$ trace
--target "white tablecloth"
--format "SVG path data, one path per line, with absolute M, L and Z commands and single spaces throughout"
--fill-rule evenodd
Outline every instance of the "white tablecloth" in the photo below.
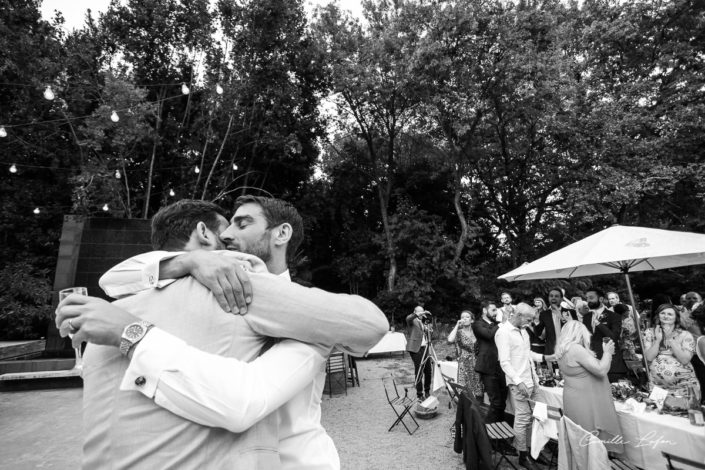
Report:
M 691 425 L 688 419 L 665 414 L 661 415 L 654 411 L 647 412 L 636 415 L 623 411 L 624 404 L 615 401 L 615 407 L 622 430 L 625 452 L 624 457 L 639 467 L 646 469 L 665 467 L 666 463 L 660 452 L 665 451 L 695 461 L 705 463 L 705 427 L 699 427 Z M 553 388 L 541 387 L 541 396 L 548 405 L 563 408 L 562 388 Z
M 367 355 L 372 354 L 376 354 L 396 352 L 404 352 L 406 349 L 407 341 L 405 336 L 403 333 L 393 332 L 388 332 L 378 343 L 367 352 Z
M 457 382 L 458 370 L 458 363 L 455 361 L 438 361 L 437 366 L 443 374 L 451 378 L 455 382 Z M 437 390 L 445 385 L 444 384 L 443 379 L 440 373 L 436 369 L 433 376 L 433 391 Z

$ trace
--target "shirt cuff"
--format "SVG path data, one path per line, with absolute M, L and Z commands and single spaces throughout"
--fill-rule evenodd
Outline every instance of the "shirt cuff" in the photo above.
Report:
M 187 346 L 186 342 L 154 326 L 135 347 L 133 356 L 120 384 L 120 391 L 137 391 L 151 399 L 155 396 L 160 377 L 164 371 L 172 369 L 181 353 Z
M 159 276 L 160 262 L 171 259 L 185 252 L 169 252 L 148 263 L 143 267 L 141 272 L 142 284 L 148 288 L 162 288 L 168 286 L 176 280 L 174 279 L 160 280 Z
M 514 377 L 512 380 L 514 383 L 514 385 L 519 385 L 517 384 L 523 383 L 521 376 L 516 376 L 518 377 Z

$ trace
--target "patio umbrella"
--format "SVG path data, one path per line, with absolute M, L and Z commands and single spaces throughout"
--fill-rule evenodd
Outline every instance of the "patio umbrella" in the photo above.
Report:
M 619 273 L 624 274 L 634 315 L 634 321 L 642 350 L 643 361 L 648 377 L 648 371 L 634 297 L 629 277 L 629 272 L 649 271 L 701 264 L 705 264 L 705 234 L 700 234 L 639 227 L 615 225 L 532 262 L 521 266 L 498 277 L 510 281 L 567 278 L 592 276 Z

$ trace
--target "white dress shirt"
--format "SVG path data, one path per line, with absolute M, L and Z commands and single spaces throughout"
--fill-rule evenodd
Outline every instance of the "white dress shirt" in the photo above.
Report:
M 281 464 L 283 469 L 336 469 L 340 467 L 338 454 L 332 441 L 320 424 L 320 405 L 325 376 L 325 359 L 334 345 L 355 355 L 361 355 L 375 345 L 387 331 L 388 324 L 382 313 L 368 301 L 358 297 L 324 293 L 317 289 L 308 289 L 306 293 L 321 296 L 315 312 L 310 312 L 308 319 L 285 321 L 286 311 L 297 300 L 282 301 L 281 291 L 257 292 L 256 273 L 251 275 L 254 302 L 276 303 L 279 310 L 278 318 L 261 318 L 248 312 L 244 317 L 256 331 L 265 336 L 285 337 L 293 321 L 308 321 L 309 337 L 301 338 L 302 332 L 297 330 L 298 339 L 318 343 L 311 346 L 289 340 L 279 342 L 253 362 L 249 363 L 205 353 L 189 346 L 177 338 L 153 328 L 137 346 L 121 386 L 122 390 L 136 390 L 154 399 L 157 404 L 181 416 L 198 423 L 239 432 L 275 409 L 278 415 Z M 127 295 L 132 288 L 140 290 L 169 284 L 157 278 L 161 260 L 181 254 L 173 252 L 151 252 L 120 263 L 117 274 L 109 272 L 101 278 L 101 287 L 112 294 Z M 343 304 L 352 300 L 359 304 L 354 309 L 343 308 Z M 150 386 L 136 386 L 135 379 L 143 377 Z M 290 280 L 288 271 L 280 275 Z M 285 286 L 297 286 L 287 282 Z
M 495 341 L 498 351 L 498 358 L 500 365 L 506 376 L 506 383 L 509 385 L 516 385 L 523 382 L 528 387 L 534 387 L 536 377 L 534 362 L 543 362 L 543 355 L 531 352 L 529 336 L 523 328 L 518 328 L 509 322 L 500 325 L 495 335 Z

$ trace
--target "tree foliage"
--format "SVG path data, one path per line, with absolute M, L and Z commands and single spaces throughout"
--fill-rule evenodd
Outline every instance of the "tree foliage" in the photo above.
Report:
M 701 2 L 590 0 L 575 2 L 420 0 L 363 2 L 363 18 L 354 18 L 335 5 L 324 6 L 308 19 L 302 1 L 269 0 L 255 1 L 114 0 L 106 12 L 74 32 L 64 34 L 60 15 L 50 22 L 41 19 L 37 2 L 6 2 L 0 9 L 0 121 L 9 135 L 0 141 L 0 162 L 18 169 L 0 181 L 3 203 L 1 260 L 9 267 L 22 260 L 34 277 L 52 276 L 63 213 L 74 212 L 95 216 L 149 218 L 158 207 L 183 196 L 219 201 L 227 208 L 235 197 L 246 192 L 269 194 L 295 202 L 304 216 L 308 232 L 296 271 L 299 278 L 330 290 L 354 292 L 374 299 L 397 321 L 417 303 L 449 316 L 509 286 L 496 282 L 497 275 L 614 223 L 705 232 L 705 125 L 705 10 Z M 637 291 L 697 289 L 698 267 L 685 274 L 677 272 L 635 278 Z M 594 284 L 620 289 L 619 280 L 603 278 L 565 283 L 570 294 Z M 520 297 L 542 292 L 547 282 L 510 286 Z M 47 85 L 56 93 L 52 101 L 41 97 Z

